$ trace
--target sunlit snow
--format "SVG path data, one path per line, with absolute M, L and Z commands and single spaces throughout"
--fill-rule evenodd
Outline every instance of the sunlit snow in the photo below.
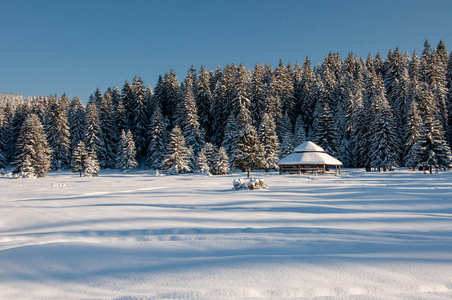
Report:
M 87 178 L 68 172 L 49 173 L 45 178 L 25 179 L 0 178 L 0 299 L 112 299 L 197 298 L 208 299 L 231 298 L 314 298 L 321 297 L 339 299 L 452 299 L 452 172 L 431 175 L 408 171 L 364 173 L 358 170 L 346 170 L 340 176 L 328 175 L 308 176 L 253 173 L 258 178 L 264 178 L 269 190 L 231 190 L 235 178 L 246 178 L 242 173 L 224 176 L 187 175 L 171 176 L 156 176 L 150 171 L 133 171 L 129 173 L 102 171 L 99 177 Z

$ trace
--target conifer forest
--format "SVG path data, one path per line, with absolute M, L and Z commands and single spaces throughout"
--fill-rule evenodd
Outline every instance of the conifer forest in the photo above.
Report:
M 405 53 L 396 48 L 383 57 L 379 54 L 363 58 L 348 54 L 345 58 L 337 53 L 329 53 L 321 63 L 314 66 L 307 57 L 302 63 L 280 63 L 275 67 L 265 64 L 257 64 L 253 67 L 233 63 L 209 71 L 203 65 L 197 71 L 193 66 L 183 75 L 170 71 L 160 76 L 155 86 L 146 85 L 140 76 L 103 91 L 96 89 L 85 105 L 78 96 L 70 99 L 66 95 L 24 98 L 19 95 L 0 94 L 0 169 L 11 165 L 14 173 L 24 176 L 44 176 L 49 170 L 70 169 L 83 175 L 91 176 L 106 168 L 127 171 L 136 167 L 175 173 L 197 172 L 214 174 L 227 174 L 230 170 L 261 169 L 266 171 L 278 168 L 277 163 L 279 159 L 291 153 L 295 147 L 307 140 L 313 141 L 343 162 L 344 166 L 386 171 L 399 167 L 444 169 L 451 167 L 452 121 L 452 55 L 441 40 L 435 48 L 425 41 L 422 53 Z

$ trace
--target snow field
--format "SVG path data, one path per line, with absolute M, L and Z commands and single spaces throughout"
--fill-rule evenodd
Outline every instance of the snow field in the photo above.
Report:
M 402 299 L 450 299 L 452 295 L 452 171 L 431 176 L 407 171 L 362 173 L 357 170 L 347 170 L 341 175 L 307 176 L 254 173 L 269 185 L 269 190 L 232 191 L 232 180 L 245 177 L 241 173 L 224 176 L 187 175 L 171 176 L 154 176 L 152 172 L 138 171 L 128 173 L 102 172 L 100 177 L 86 178 L 67 172 L 50 173 L 43 179 L 20 179 L 0 178 L 0 299 L 159 299 L 197 298 L 208 299 L 239 298 Z

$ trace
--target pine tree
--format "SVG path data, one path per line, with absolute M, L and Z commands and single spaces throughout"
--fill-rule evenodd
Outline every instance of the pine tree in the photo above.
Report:
M 4 112 L 4 108 L 0 105 L 0 169 L 1 169 L 5 168 L 7 163 L 6 158 L 6 146 L 5 139 L 6 127 L 8 126 L 4 126 L 7 124 L 6 116 Z
M 235 138 L 235 147 L 232 158 L 233 166 L 238 169 L 247 170 L 247 175 L 249 178 L 251 169 L 257 169 L 261 168 L 264 160 L 264 150 L 259 140 L 256 130 L 250 121 L 250 115 L 246 108 L 242 107 L 238 116 L 238 121 L 239 129 Z
M 99 171 L 100 169 L 96 153 L 94 149 L 92 149 L 88 152 L 88 156 L 86 161 L 85 176 L 91 177 L 94 176 L 98 176 Z
M 205 142 L 204 139 L 204 135 L 200 127 L 199 121 L 198 114 L 193 93 L 193 86 L 192 81 L 190 76 L 187 76 L 186 83 L 186 92 L 182 102 L 181 103 L 180 117 L 179 124 L 185 137 L 185 142 L 187 147 L 191 146 L 193 150 L 195 156 L 203 147 Z
M 208 163 L 207 158 L 205 154 L 205 148 L 204 148 L 200 150 L 198 154 L 197 168 L 198 172 L 206 174 L 210 174 L 210 169 Z
M 86 167 L 86 163 L 88 156 L 84 142 L 80 140 L 77 145 L 77 146 L 74 150 L 73 149 L 71 166 L 72 172 L 78 172 L 80 173 L 80 177 L 82 177 L 82 175 L 85 171 Z
M 420 133 L 420 128 L 422 125 L 422 120 L 418 110 L 417 97 L 418 88 L 416 83 L 414 81 L 411 88 L 411 96 L 410 96 L 408 112 L 407 113 L 406 124 L 404 127 L 404 139 L 405 143 L 404 148 L 404 158 L 405 166 L 413 168 L 413 171 L 418 166 L 418 162 L 416 158 L 416 152 L 415 145 Z
M 436 118 L 434 108 L 434 96 L 430 89 L 426 84 L 421 84 L 419 92 L 419 104 L 421 113 L 423 116 L 423 123 L 420 129 L 420 133 L 414 146 L 414 149 L 417 163 L 425 169 L 429 169 L 430 173 L 432 173 L 433 168 L 451 168 L 451 151 L 445 140 L 445 134 L 439 120 Z
M 133 117 L 132 118 L 132 130 L 136 146 L 137 153 L 138 159 L 146 155 L 148 141 L 146 133 L 147 133 L 148 123 L 149 116 L 147 115 L 148 109 L 145 96 L 146 92 L 141 77 L 135 77 L 133 81 L 132 88 L 132 105 L 131 109 Z
M 397 134 L 395 121 L 390 107 L 385 95 L 385 89 L 380 75 L 376 92 L 373 103 L 371 105 L 373 119 L 372 119 L 370 131 L 371 131 L 371 142 L 369 146 L 370 150 L 371 167 L 376 168 L 380 171 L 381 169 L 385 170 L 392 170 L 396 167 L 398 167 L 399 161 L 400 140 Z
M 196 99 L 196 104 L 198 109 L 199 115 L 199 122 L 201 126 L 206 132 L 206 138 L 210 138 L 213 134 L 212 129 L 212 121 L 211 109 L 213 102 L 212 93 L 210 89 L 210 80 L 209 75 L 205 67 L 201 66 L 196 88 L 197 88 Z
M 447 102 L 448 114 L 448 130 L 447 134 L 449 145 L 451 148 L 452 146 L 452 51 L 449 57 L 449 58 L 446 70 L 446 87 L 448 92 L 446 102 Z
M 338 155 L 337 154 L 336 136 L 337 134 L 333 119 L 333 113 L 328 103 L 324 102 L 323 107 L 317 118 L 314 123 L 315 131 L 315 143 L 324 148 L 326 152 L 334 156 Z M 321 108 L 320 104 L 318 107 Z
M 263 147 L 264 157 L 263 167 L 266 172 L 269 172 L 270 169 L 278 169 L 278 153 L 279 147 L 278 138 L 276 134 L 276 124 L 272 118 L 269 114 L 265 113 L 263 116 L 259 131 L 260 142 Z
M 236 118 L 232 114 L 228 117 L 224 131 L 224 137 L 221 146 L 225 149 L 229 156 L 231 156 L 234 149 L 234 141 L 238 127 L 236 122 Z
M 132 169 L 138 165 L 136 159 L 137 153 L 133 136 L 130 130 L 126 134 L 124 129 L 121 134 L 120 146 L 118 151 L 117 158 L 117 163 L 116 167 L 123 170 L 128 172 Z
M 71 146 L 72 152 L 76 149 L 79 142 L 84 141 L 85 137 L 86 121 L 86 113 L 85 109 L 79 97 L 74 97 L 70 103 L 70 107 L 68 113 L 68 119 L 70 131 Z
M 41 121 L 40 121 L 38 116 L 34 114 L 30 114 L 24 121 L 19 133 L 16 146 L 16 157 L 14 163 L 15 166 L 14 173 L 21 173 L 25 176 L 30 176 L 32 171 L 34 176 L 43 177 L 50 171 L 50 167 L 52 151 L 48 145 Z
M 129 131 L 130 127 L 127 112 L 123 103 L 122 99 L 121 99 L 118 104 L 116 110 L 115 118 L 117 127 L 117 132 L 121 132 L 123 130 L 127 131 L 128 129 Z
M 161 112 L 159 104 L 155 104 L 155 108 L 150 122 L 149 130 L 148 134 L 150 141 L 147 152 L 148 156 L 147 164 L 150 169 L 154 169 L 156 170 L 161 168 L 161 165 L 164 158 L 166 142 L 167 134 L 163 116 Z
M 229 164 L 229 158 L 224 148 L 222 147 L 220 147 L 217 155 L 216 170 L 215 176 L 216 175 L 224 175 L 228 174 L 230 169 Z
M 105 147 L 105 155 L 106 153 L 105 162 L 105 167 L 110 168 L 115 168 L 116 162 L 117 142 L 118 144 L 119 137 L 115 113 L 115 109 L 112 100 L 112 96 L 110 91 L 106 91 L 104 97 L 100 100 L 99 115 L 98 113 L 99 119 L 103 140 L 102 142 Z
M 306 141 L 306 134 L 304 126 L 303 116 L 299 114 L 296 120 L 293 138 L 292 139 L 292 144 L 295 148 L 296 147 L 300 145 L 304 142 Z
M 280 138 L 279 151 L 279 158 L 283 158 L 292 153 L 294 149 L 294 145 L 292 144 L 293 136 L 292 129 L 292 125 L 289 117 L 287 113 L 286 113 L 282 123 L 281 121 L 279 140 Z
M 104 143 L 103 134 L 101 130 L 97 107 L 93 102 L 87 104 L 86 121 L 87 125 L 86 128 L 86 135 L 85 139 L 88 152 L 92 150 L 97 154 L 100 167 L 105 169 L 106 165 L 106 152 Z
M 46 132 L 49 144 L 52 150 L 52 158 L 51 167 L 53 170 L 57 170 L 69 167 L 70 157 L 70 130 L 65 107 L 62 102 L 54 98 L 47 113 Z
M 167 172 L 171 174 L 185 173 L 190 171 L 188 164 L 188 150 L 185 145 L 185 139 L 180 128 L 176 125 L 170 133 L 170 139 L 167 145 L 165 159 L 162 164 L 162 168 Z

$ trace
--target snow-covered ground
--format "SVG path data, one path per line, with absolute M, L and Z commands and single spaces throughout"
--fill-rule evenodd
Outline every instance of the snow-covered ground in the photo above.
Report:
M 270 190 L 232 191 L 232 181 L 245 176 L 241 173 L 227 176 L 184 175 L 176 176 L 155 176 L 153 172 L 137 171 L 130 173 L 102 172 L 98 178 L 84 178 L 68 172 L 51 173 L 41 179 L 22 179 L 0 178 L 0 299 L 110 299 L 201 298 L 205 299 L 240 298 L 401 299 L 452 299 L 452 172 L 430 175 L 408 171 L 362 173 L 357 170 L 346 170 L 342 175 L 306 176 L 259 173 L 257 177 L 265 179 Z

